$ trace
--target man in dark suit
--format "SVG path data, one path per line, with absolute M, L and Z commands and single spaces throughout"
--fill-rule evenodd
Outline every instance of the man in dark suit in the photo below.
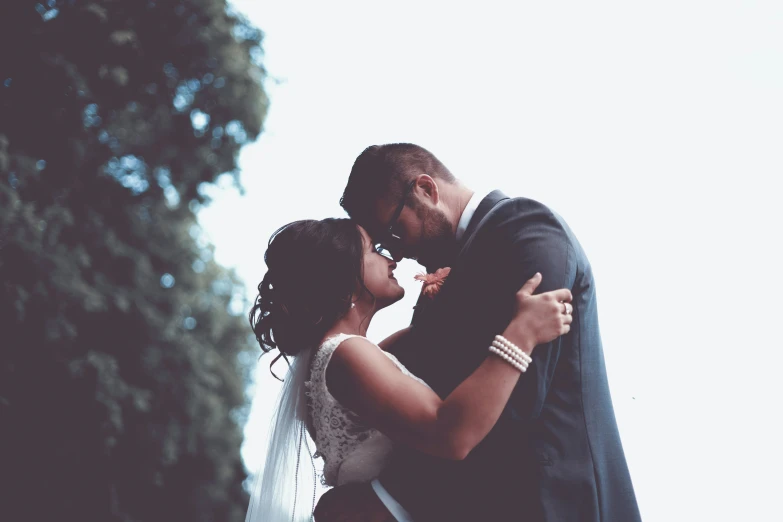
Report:
M 573 293 L 573 321 L 570 332 L 543 349 L 535 349 L 529 370 L 522 376 L 501 417 L 489 435 L 462 461 L 446 461 L 406 448 L 396 448 L 389 465 L 371 488 L 353 488 L 381 499 L 364 505 L 384 505 L 399 521 L 411 517 L 417 521 L 594 521 L 633 522 L 641 520 L 612 407 L 598 326 L 595 286 L 587 257 L 567 224 L 544 205 L 527 198 L 509 198 L 499 191 L 478 195 L 458 181 L 434 155 L 413 144 L 395 144 L 369 147 L 356 159 L 341 204 L 397 261 L 404 257 L 416 259 L 431 272 L 444 266 L 452 269 L 437 298 L 419 297 L 410 332 L 394 349 L 399 359 L 444 398 L 482 362 L 495 334 L 501 332 L 512 316 L 515 292 L 538 271 L 544 276 L 538 292 L 567 288 Z M 326 495 L 316 511 L 316 517 L 337 505 L 351 506 L 338 488 Z

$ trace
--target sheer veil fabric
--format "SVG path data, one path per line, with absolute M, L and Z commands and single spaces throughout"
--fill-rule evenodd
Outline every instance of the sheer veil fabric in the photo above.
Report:
M 316 472 L 309 453 L 306 430 L 308 411 L 305 382 L 309 379 L 309 362 L 313 349 L 307 349 L 296 356 L 285 378 L 271 422 L 269 443 L 264 466 L 255 477 L 245 522 L 302 522 L 311 521 L 316 491 L 315 478 Z

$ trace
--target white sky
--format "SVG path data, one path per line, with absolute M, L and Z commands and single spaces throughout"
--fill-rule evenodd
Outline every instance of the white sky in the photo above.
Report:
M 458 6 L 453 2 L 262 2 L 243 0 L 232 3 L 264 31 L 271 107 L 263 136 L 241 152 L 245 197 L 230 189 L 214 192 L 216 199 L 199 218 L 215 245 L 217 262 L 236 268 L 248 285 L 249 298 L 265 272 L 263 256 L 268 238 L 277 227 L 297 219 L 343 216 L 338 201 L 354 158 L 369 144 L 406 141 L 426 146 L 469 186 L 533 198 L 548 204 L 570 223 L 591 259 L 599 291 L 600 317 L 613 400 L 640 507 L 645 521 L 782 520 L 779 492 L 783 462 L 779 374 L 781 366 L 780 305 L 781 190 L 777 187 L 783 168 L 783 5 L 780 1 L 526 2 L 512 8 L 497 1 Z M 257 470 L 264 456 L 266 427 L 277 390 L 264 357 L 258 375 L 264 401 L 254 404 L 243 453 L 249 470 Z M 408 260 L 399 266 L 398 277 L 409 292 L 403 302 L 377 315 L 369 335 L 376 340 L 407 324 L 419 286 L 411 279 L 419 267 Z

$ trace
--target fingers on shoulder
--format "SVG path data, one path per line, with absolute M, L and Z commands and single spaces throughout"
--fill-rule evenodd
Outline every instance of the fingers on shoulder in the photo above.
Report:
M 554 290 L 551 294 L 556 301 L 563 302 L 571 302 L 573 298 L 572 294 L 570 290 L 566 288 L 560 288 L 562 289 Z

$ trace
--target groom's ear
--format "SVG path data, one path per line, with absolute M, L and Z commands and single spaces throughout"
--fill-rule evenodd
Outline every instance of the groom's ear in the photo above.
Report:
M 422 196 L 430 200 L 433 205 L 437 204 L 439 200 L 439 191 L 438 186 L 434 178 L 426 174 L 420 174 L 417 179 L 416 189 L 420 192 Z

